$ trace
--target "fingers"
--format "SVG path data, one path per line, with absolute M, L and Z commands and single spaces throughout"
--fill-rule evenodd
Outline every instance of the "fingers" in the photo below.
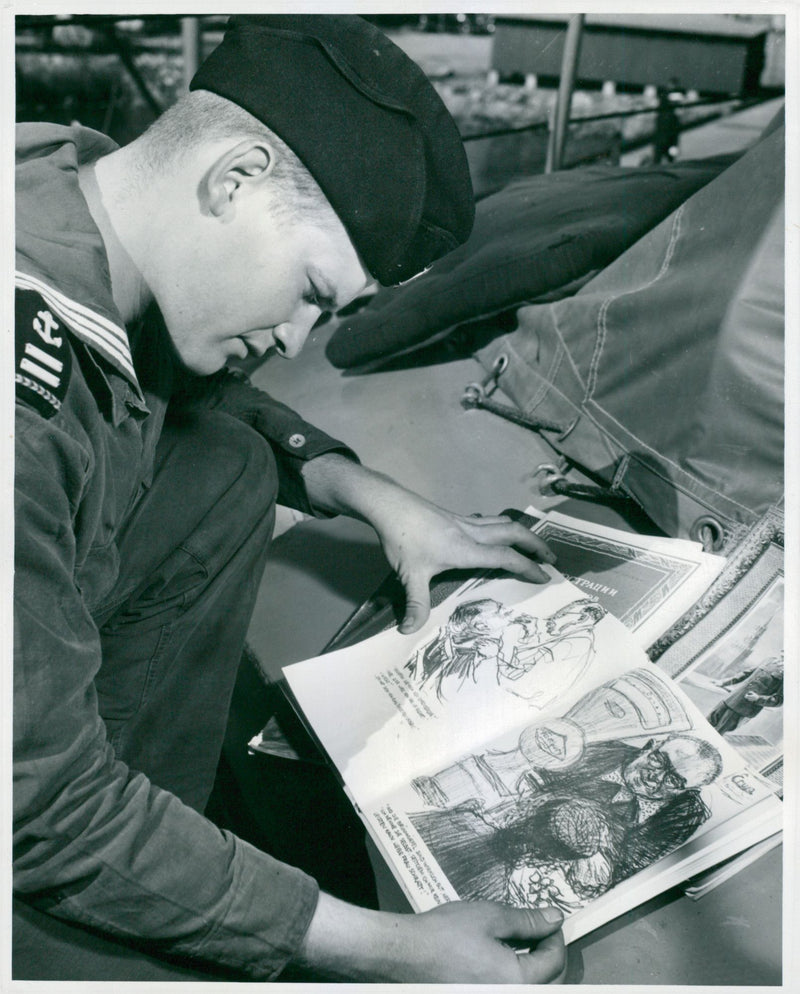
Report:
M 563 915 L 557 907 L 549 907 L 538 909 L 523 908 L 519 910 L 504 906 L 504 913 L 500 927 L 502 931 L 498 931 L 498 938 L 523 941 L 530 940 L 539 940 L 558 932 L 563 924 Z
M 563 981 L 566 974 L 567 960 L 566 948 L 563 934 L 560 930 L 538 942 L 535 949 L 529 953 L 518 955 L 519 965 L 526 983 L 559 983 Z
M 504 546 L 481 546 L 474 546 L 471 566 L 486 569 L 497 569 L 504 570 L 516 576 L 534 583 L 545 583 L 549 581 L 550 577 L 538 564 L 514 549 Z
M 552 564 L 556 563 L 556 556 L 545 542 L 522 524 L 502 516 L 491 518 L 472 518 L 462 519 L 462 525 L 473 540 L 481 544 L 513 546 L 518 549 L 541 560 Z
M 550 577 L 535 561 L 555 563 L 556 558 L 545 542 L 521 524 L 503 516 L 491 518 L 465 518 L 438 511 L 433 518 L 428 514 L 420 518 L 419 526 L 402 533 L 399 540 L 390 532 L 381 538 L 387 557 L 399 575 L 406 592 L 406 614 L 398 629 L 406 635 L 415 632 L 427 621 L 430 611 L 430 596 L 428 586 L 431 577 L 447 569 L 502 570 L 527 581 L 538 584 L 549 582 Z

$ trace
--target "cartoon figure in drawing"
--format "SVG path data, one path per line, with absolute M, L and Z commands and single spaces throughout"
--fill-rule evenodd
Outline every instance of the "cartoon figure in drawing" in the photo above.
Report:
M 492 667 L 497 684 L 509 693 L 526 700 L 531 707 L 542 708 L 555 700 L 577 681 L 594 657 L 596 624 L 606 615 L 605 609 L 595 601 L 587 598 L 571 601 L 546 618 L 538 618 L 526 613 L 518 613 L 490 597 L 462 602 L 458 605 L 433 639 L 416 651 L 404 667 L 420 687 L 432 687 L 438 699 L 443 700 L 469 683 L 476 683 Z

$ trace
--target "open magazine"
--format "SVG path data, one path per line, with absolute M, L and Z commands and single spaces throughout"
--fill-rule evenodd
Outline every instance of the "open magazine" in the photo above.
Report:
M 666 548 L 645 550 L 653 555 L 651 594 L 642 602 L 632 584 L 624 600 L 632 606 L 624 624 L 610 609 L 621 601 L 610 560 L 603 579 L 577 585 L 550 568 L 551 582 L 540 587 L 493 574 L 465 583 L 434 607 L 426 627 L 411 639 L 390 628 L 361 642 L 285 668 L 284 674 L 296 704 L 335 766 L 368 831 L 416 910 L 455 899 L 497 899 L 519 906 L 559 905 L 566 914 L 565 934 L 571 941 L 655 895 L 773 835 L 780 828 L 781 806 L 772 785 L 710 723 L 676 681 L 649 659 L 643 646 L 663 632 L 680 612 L 668 604 L 684 584 L 663 577 L 687 574 L 665 563 Z M 693 572 L 705 586 L 720 568 L 684 543 L 671 546 L 673 561 L 694 559 Z

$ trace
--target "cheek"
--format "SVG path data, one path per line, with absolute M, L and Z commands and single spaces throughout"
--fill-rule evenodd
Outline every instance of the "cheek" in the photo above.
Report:
M 247 251 L 239 234 L 234 229 L 228 230 L 223 228 L 210 231 L 207 238 L 198 237 L 185 256 L 176 278 L 182 284 L 178 290 L 187 311 L 193 311 L 196 315 L 219 319 L 237 307 L 248 292 L 252 294 L 257 259 L 253 260 L 253 253 Z
M 258 313 L 253 285 L 242 281 L 240 274 L 232 274 L 218 266 L 202 274 L 198 271 L 193 274 L 196 278 L 182 288 L 180 296 L 180 323 L 185 331 L 195 342 L 209 344 L 237 335 L 254 327 L 254 320 Z
M 283 263 L 271 269 L 253 264 L 227 281 L 226 294 L 230 307 L 223 309 L 223 313 L 235 314 L 241 324 L 237 330 L 249 330 L 267 328 L 292 321 L 296 316 L 303 292 L 302 281 Z

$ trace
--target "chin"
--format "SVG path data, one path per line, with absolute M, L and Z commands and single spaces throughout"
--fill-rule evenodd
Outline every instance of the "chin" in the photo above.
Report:
M 216 363 L 209 361 L 204 361 L 200 360 L 193 365 L 188 367 L 190 372 L 197 376 L 204 377 L 211 376 L 220 371 L 226 364 L 226 360 L 217 361 Z
M 210 376 L 222 369 L 226 362 L 225 358 L 201 356 L 191 354 L 185 355 L 176 350 L 175 356 L 180 367 L 192 375 L 203 377 Z

